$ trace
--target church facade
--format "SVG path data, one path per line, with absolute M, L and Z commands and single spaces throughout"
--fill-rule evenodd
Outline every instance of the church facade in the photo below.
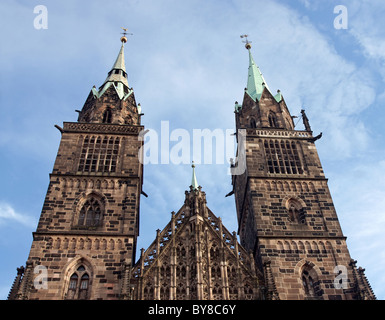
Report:
M 142 141 L 141 107 L 136 102 L 133 90 L 128 84 L 124 58 L 124 43 L 128 40 L 123 35 L 119 54 L 105 81 L 99 88 L 93 87 L 79 115 L 77 122 L 64 122 L 63 127 L 55 126 L 61 131 L 61 140 L 41 214 L 26 264 L 19 268 L 8 297 L 13 300 L 116 299 L 145 300 L 264 300 L 268 299 L 297 300 L 312 299 L 323 300 L 336 299 L 343 300 L 376 299 L 363 271 L 351 258 L 338 219 L 317 152 L 315 143 L 322 135 L 314 136 L 304 110 L 302 114 L 305 130 L 295 130 L 292 117 L 281 93 L 272 94 L 252 56 L 250 43 L 246 42 L 249 58 L 248 80 L 242 104 L 235 103 L 235 119 L 238 143 L 244 145 L 231 166 L 234 173 L 242 167 L 239 174 L 232 174 L 232 190 L 228 196 L 234 196 L 239 227 L 238 234 L 229 232 L 218 217 L 209 209 L 204 192 L 197 182 L 194 165 L 191 185 L 185 193 L 185 201 L 177 212 L 172 212 L 169 223 L 161 230 L 157 230 L 153 243 L 136 258 L 135 254 L 139 229 L 140 202 L 143 180 L 143 166 L 139 160 Z

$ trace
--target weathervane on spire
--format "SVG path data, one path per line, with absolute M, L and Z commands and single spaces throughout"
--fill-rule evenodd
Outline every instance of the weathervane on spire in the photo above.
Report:
M 121 40 L 122 43 L 126 43 L 127 42 L 127 38 L 126 35 L 133 35 L 133 33 L 128 33 L 127 30 L 129 29 L 125 28 L 122 27 L 122 28 L 124 32 L 120 34 L 124 34 L 123 35 L 120 40 Z
M 245 48 L 249 50 L 251 48 L 251 44 L 252 42 L 247 40 L 248 35 L 246 34 L 242 35 L 241 34 L 240 38 L 245 38 L 247 39 L 242 41 L 244 44 L 245 42 Z

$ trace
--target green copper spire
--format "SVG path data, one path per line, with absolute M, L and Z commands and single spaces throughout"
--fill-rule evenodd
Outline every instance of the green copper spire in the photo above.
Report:
M 267 85 L 265 80 L 259 68 L 256 64 L 251 53 L 251 41 L 247 40 L 248 35 L 241 35 L 240 38 L 247 38 L 243 42 L 245 43 L 245 47 L 249 53 L 249 62 L 248 75 L 247 86 L 245 92 L 255 101 L 259 101 L 265 87 L 271 93 L 270 89 Z M 279 102 L 283 99 L 282 95 L 278 89 L 277 93 L 274 97 L 277 102 Z M 236 102 L 235 111 L 237 112 L 243 107 Z
M 102 96 L 110 86 L 113 86 L 118 94 L 120 99 L 127 99 L 131 94 L 133 89 L 129 88 L 127 79 L 127 75 L 125 66 L 124 51 L 124 45 L 127 41 L 126 35 L 120 38 L 122 43 L 119 53 L 115 62 L 112 68 L 104 82 L 99 88 L 99 91 L 95 88 L 92 89 L 94 96 L 98 98 Z
M 117 58 L 112 69 L 117 69 L 121 70 L 126 71 L 125 67 L 124 52 L 124 42 L 122 42 L 121 48 Z
M 265 87 L 270 91 L 262 74 L 259 68 L 255 63 L 253 57 L 251 53 L 251 47 L 250 42 L 247 42 L 245 47 L 249 52 L 249 63 L 248 76 L 247 87 L 246 91 L 249 95 L 254 101 L 259 100 Z
M 121 83 L 128 87 L 127 75 L 125 66 L 124 53 L 124 42 L 126 41 L 122 41 L 121 49 L 120 50 L 117 58 L 112 68 L 102 86 L 103 86 L 108 82 L 112 82 L 117 83 L 115 82 Z
M 192 167 L 193 171 L 192 176 L 192 180 L 191 185 L 193 190 L 198 190 L 199 184 L 198 184 L 195 172 L 195 165 L 193 161 L 192 163 Z

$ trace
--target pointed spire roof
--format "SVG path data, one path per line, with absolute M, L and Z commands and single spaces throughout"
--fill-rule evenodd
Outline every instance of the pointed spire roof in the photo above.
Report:
M 248 78 L 246 91 L 253 100 L 255 101 L 260 98 L 265 87 L 270 91 L 269 87 L 268 87 L 264 78 L 259 68 L 256 64 L 251 53 L 251 46 L 250 42 L 247 42 L 245 46 L 249 53 L 249 59 Z
M 127 79 L 127 74 L 125 66 L 124 51 L 124 45 L 127 41 L 127 39 L 124 35 L 121 39 L 122 44 L 119 52 L 115 62 L 112 68 L 109 72 L 105 80 L 102 85 L 98 89 L 94 88 L 92 90 L 94 97 L 99 98 L 106 92 L 109 87 L 114 87 L 120 99 L 126 99 L 132 94 L 133 90 L 129 87 Z
M 125 71 L 126 71 L 125 67 L 124 52 L 124 42 L 122 42 L 121 48 L 120 50 L 117 58 L 112 69 L 119 69 Z
M 115 62 L 112 68 L 102 86 L 103 86 L 108 82 L 119 82 L 123 83 L 126 87 L 130 87 L 128 86 L 127 75 L 125 66 L 124 51 L 124 45 L 125 41 L 122 41 L 122 44 L 119 53 Z
M 192 170 L 193 168 L 192 176 L 192 180 L 191 185 L 193 190 L 198 190 L 199 184 L 198 184 L 195 172 L 195 165 L 193 160 L 192 165 Z

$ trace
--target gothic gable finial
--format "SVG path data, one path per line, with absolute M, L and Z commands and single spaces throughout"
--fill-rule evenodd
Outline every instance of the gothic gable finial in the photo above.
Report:
M 195 172 L 195 165 L 193 160 L 192 162 L 192 166 L 191 166 L 193 170 L 192 175 L 192 180 L 191 184 L 192 190 L 198 190 L 199 188 L 199 184 L 198 184 Z

